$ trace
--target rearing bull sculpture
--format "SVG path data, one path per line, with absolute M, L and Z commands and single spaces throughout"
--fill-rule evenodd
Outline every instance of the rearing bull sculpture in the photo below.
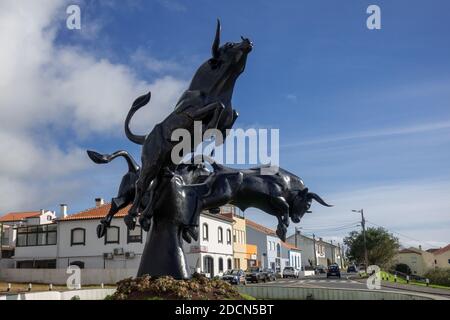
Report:
M 277 234 L 281 240 L 285 240 L 289 219 L 297 224 L 309 209 L 313 200 L 325 206 L 330 206 L 316 194 L 309 192 L 300 178 L 281 168 L 274 175 L 262 175 L 261 168 L 243 169 L 232 169 L 216 163 L 210 158 L 204 156 L 214 170 L 209 171 L 203 163 L 186 164 L 171 160 L 171 154 L 176 142 L 170 139 L 175 129 L 185 129 L 194 137 L 194 121 L 202 121 L 202 134 L 209 129 L 218 129 L 225 138 L 228 130 L 232 127 L 238 115 L 231 103 L 235 82 L 245 68 L 248 54 L 254 45 L 247 39 L 242 37 L 242 42 L 230 43 L 220 46 L 220 22 L 218 21 L 212 48 L 212 57 L 200 66 L 193 78 L 189 87 L 182 95 L 173 111 L 147 135 L 137 135 L 131 132 L 129 125 L 133 115 L 150 101 L 151 93 L 144 95 L 135 100 L 125 120 L 125 133 L 132 142 L 142 145 L 141 168 L 126 151 L 119 151 L 112 154 L 101 154 L 91 151 L 87 152 L 95 163 L 107 163 L 117 157 L 122 156 L 127 160 L 129 167 L 128 173 L 124 175 L 117 197 L 113 198 L 113 203 L 109 213 L 101 222 L 96 231 L 101 238 L 117 210 L 133 203 L 125 220 L 129 229 L 135 228 L 136 218 L 140 212 L 139 222 L 144 230 L 151 231 L 148 236 L 137 276 L 148 274 L 152 276 L 169 275 L 177 279 L 186 278 L 190 275 L 182 247 L 183 241 L 197 240 L 199 217 L 202 210 L 208 210 L 214 214 L 221 205 L 232 204 L 243 210 L 253 206 L 278 218 Z M 191 145 L 191 152 L 197 147 L 192 138 Z
M 144 229 L 148 231 L 153 208 L 155 191 L 159 185 L 158 176 L 162 168 L 166 166 L 173 169 L 177 165 L 171 158 L 171 151 L 179 141 L 172 141 L 171 136 L 175 129 L 186 129 L 194 138 L 194 122 L 199 120 L 203 122 L 202 134 L 209 129 L 218 129 L 226 137 L 226 130 L 231 128 L 239 114 L 232 108 L 231 101 L 235 82 L 245 68 L 248 54 L 252 49 L 252 44 L 249 39 L 241 37 L 242 41 L 238 43 L 227 43 L 220 47 L 220 22 L 217 21 L 216 35 L 212 47 L 212 57 L 200 66 L 195 74 L 187 91 L 183 93 L 176 106 L 174 111 L 160 123 L 146 136 L 134 135 L 129 128 L 129 123 L 135 112 L 150 101 L 150 93 L 139 98 L 135 101 L 126 119 L 125 126 L 125 131 L 128 138 L 135 143 L 142 144 L 142 151 L 141 155 L 142 165 L 140 174 L 136 184 L 136 192 L 132 207 L 129 212 L 131 217 L 137 217 L 144 193 L 149 191 L 150 200 L 141 214 L 140 222 Z M 193 140 L 191 144 L 192 152 L 197 146 Z M 129 228 L 134 228 L 134 223 L 128 223 Z

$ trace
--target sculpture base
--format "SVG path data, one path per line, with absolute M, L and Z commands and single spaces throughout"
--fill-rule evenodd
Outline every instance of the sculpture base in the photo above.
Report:
M 148 234 L 145 247 L 141 258 L 140 265 L 137 276 L 140 277 L 146 275 L 153 276 L 170 276 L 175 279 L 187 279 L 191 276 L 182 247 L 182 231 L 181 227 L 175 224 L 170 219 L 160 219 L 152 223 L 151 229 Z
M 171 277 L 166 276 L 157 278 L 146 276 L 133 279 L 126 279 L 119 282 L 116 292 L 107 299 L 113 300 L 225 300 L 223 299 L 232 300 L 253 300 L 253 298 L 247 296 L 243 296 L 237 291 L 236 287 L 222 280 L 211 280 L 201 275 L 195 274 L 192 279 L 186 280 L 176 280 Z

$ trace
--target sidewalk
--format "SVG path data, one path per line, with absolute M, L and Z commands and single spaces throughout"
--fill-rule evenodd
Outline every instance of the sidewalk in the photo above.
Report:
M 386 281 L 382 281 L 381 283 L 382 287 L 409 291 L 416 292 L 432 294 L 441 295 L 450 298 L 450 290 L 435 288 L 423 286 L 407 284 L 403 284 L 390 282 Z

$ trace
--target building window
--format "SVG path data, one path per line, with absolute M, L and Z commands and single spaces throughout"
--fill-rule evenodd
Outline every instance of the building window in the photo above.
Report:
M 206 223 L 203 224 L 202 232 L 203 236 L 203 240 L 208 241 L 209 236 L 208 233 L 208 224 Z
M 135 230 L 127 229 L 127 243 L 142 243 L 142 228 L 138 225 L 136 225 L 134 229 Z
M 17 239 L 16 245 L 19 247 L 31 246 L 35 246 L 56 245 L 56 236 L 57 228 L 56 224 L 50 224 L 48 225 L 35 226 L 25 227 L 21 227 L 17 229 Z
M 219 272 L 223 272 L 223 258 L 220 257 L 218 261 Z
M 112 226 L 112 227 L 107 228 L 105 236 L 105 244 L 119 244 L 120 242 L 120 235 L 119 237 L 120 232 L 120 228 L 116 226 Z
M 280 257 L 281 255 L 281 249 L 280 244 L 278 244 L 276 245 L 277 251 L 277 256 Z
M 223 243 L 223 231 L 222 227 L 219 227 L 218 230 L 218 243 Z
M 78 266 L 80 269 L 84 269 L 85 265 L 85 263 L 81 261 L 72 261 L 74 262 L 70 262 L 69 266 Z
M 78 245 L 85 245 L 85 229 L 83 228 L 75 228 L 71 230 L 71 246 Z
M 231 258 L 228 258 L 227 263 L 227 269 L 230 270 L 232 269 L 232 262 Z
M 236 236 L 236 232 L 238 231 L 234 230 L 233 235 L 233 242 L 236 243 L 237 241 Z
M 229 229 L 227 229 L 227 244 L 231 244 L 231 230 Z
M 236 269 L 240 269 L 240 259 L 238 258 L 234 258 L 234 265 Z

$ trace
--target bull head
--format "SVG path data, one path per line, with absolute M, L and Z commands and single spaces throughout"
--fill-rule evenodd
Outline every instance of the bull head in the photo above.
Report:
M 311 204 L 312 200 L 316 201 L 320 204 L 327 207 L 332 207 L 332 205 L 327 204 L 320 196 L 315 193 L 309 192 L 308 188 L 306 188 L 298 192 L 293 201 L 292 206 L 290 206 L 290 214 L 291 218 L 294 223 L 299 223 L 304 214 L 309 211 Z
M 231 95 L 234 87 L 235 82 L 240 74 L 244 71 L 248 53 L 252 50 L 253 44 L 248 38 L 241 37 L 241 42 L 234 43 L 228 42 L 220 47 L 221 35 L 221 25 L 219 20 L 217 20 L 215 35 L 212 45 L 211 51 L 212 57 L 200 66 L 193 78 L 190 85 L 189 90 L 199 90 L 203 92 L 208 96 L 214 98 L 220 98 L 226 105 L 226 100 L 231 99 Z

